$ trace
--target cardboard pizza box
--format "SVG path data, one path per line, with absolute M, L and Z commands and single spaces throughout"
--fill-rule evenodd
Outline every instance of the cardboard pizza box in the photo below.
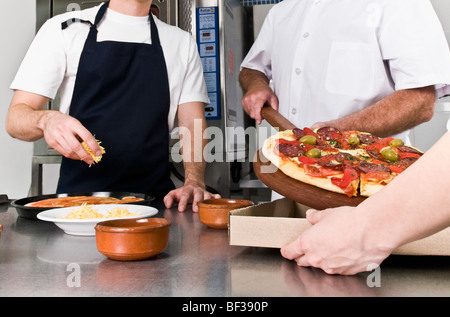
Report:
M 229 244 L 239 246 L 261 247 L 270 248 L 280 248 L 287 243 L 296 239 L 299 234 L 312 225 L 305 219 L 306 211 L 309 207 L 300 204 L 285 198 L 274 201 L 260 204 L 253 206 L 230 211 L 229 216 Z M 393 254 L 404 255 L 433 255 L 450 256 L 450 227 L 428 237 L 406 244 L 393 251 Z

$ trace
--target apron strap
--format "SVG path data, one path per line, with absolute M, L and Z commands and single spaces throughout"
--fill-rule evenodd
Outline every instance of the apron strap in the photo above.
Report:
M 154 44 L 160 46 L 161 46 L 160 42 L 159 35 L 154 19 L 151 10 L 149 13 L 151 32 L 151 37 L 152 45 Z
M 111 1 L 106 1 L 100 8 L 98 12 L 97 13 L 94 24 L 96 27 L 100 21 L 103 17 L 109 5 L 109 2 Z
M 98 25 L 98 24 L 102 18 L 109 4 L 109 0 L 102 5 L 97 13 L 94 24 L 90 21 L 77 18 L 73 18 L 69 19 L 68 20 L 61 23 L 62 30 L 66 29 L 71 24 L 76 22 L 80 22 L 88 24 L 92 27 Z
M 88 20 L 84 20 L 76 18 L 73 18 L 61 23 L 62 30 L 66 29 L 69 25 L 76 22 L 80 22 L 88 24 L 91 26 L 93 26 L 92 22 Z

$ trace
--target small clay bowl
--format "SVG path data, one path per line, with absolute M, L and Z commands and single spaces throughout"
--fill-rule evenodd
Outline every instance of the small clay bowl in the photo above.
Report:
M 98 223 L 95 225 L 97 250 L 109 258 L 114 260 L 131 261 L 147 259 L 155 256 L 161 253 L 168 245 L 169 232 L 169 228 L 171 224 L 170 220 L 163 218 L 142 218 L 138 219 L 120 219 L 104 221 Z
M 218 229 L 228 229 L 228 214 L 230 210 L 251 206 L 253 205 L 253 202 L 248 200 L 228 199 L 208 199 L 210 200 L 205 200 L 198 203 L 199 213 L 199 218 L 202 223 L 211 228 Z

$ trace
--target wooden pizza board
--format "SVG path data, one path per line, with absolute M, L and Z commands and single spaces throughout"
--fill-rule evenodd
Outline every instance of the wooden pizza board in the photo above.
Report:
M 343 206 L 356 206 L 360 203 L 365 200 L 365 197 L 359 196 L 349 197 L 343 194 L 333 192 L 305 183 L 301 182 L 286 175 L 268 160 L 260 150 L 255 155 L 253 162 L 253 168 L 256 175 L 266 186 L 287 198 L 313 208 L 320 209 Z M 263 118 L 274 127 L 283 130 L 293 129 L 296 126 L 282 116 L 275 110 L 268 106 L 264 106 L 261 112 Z

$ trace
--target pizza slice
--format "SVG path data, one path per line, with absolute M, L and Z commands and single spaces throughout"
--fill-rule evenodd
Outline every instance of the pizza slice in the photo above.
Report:
M 409 146 L 405 146 L 402 140 L 390 137 L 386 138 L 379 138 L 374 142 L 367 146 L 365 163 L 361 170 L 361 179 L 360 192 L 362 196 L 371 196 L 388 184 L 397 176 L 417 160 L 424 153 L 417 149 Z
M 402 140 L 390 137 L 386 138 L 382 138 L 366 132 L 356 131 L 339 131 L 337 128 L 326 127 L 315 130 L 318 135 L 319 135 L 331 145 L 343 152 L 352 154 L 360 160 L 356 167 L 360 178 L 360 194 L 367 197 L 372 195 L 388 184 L 400 173 L 420 157 L 423 153 L 417 149 L 405 145 Z

